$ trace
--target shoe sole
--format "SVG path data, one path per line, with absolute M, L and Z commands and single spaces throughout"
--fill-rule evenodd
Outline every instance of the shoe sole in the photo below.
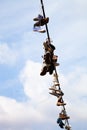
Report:
M 58 106 L 62 106 L 66 105 L 66 103 L 62 103 L 58 104 L 59 103 L 55 104 Z
M 49 92 L 49 94 L 59 97 L 59 96 L 63 96 L 63 95 L 59 93 L 55 93 Z

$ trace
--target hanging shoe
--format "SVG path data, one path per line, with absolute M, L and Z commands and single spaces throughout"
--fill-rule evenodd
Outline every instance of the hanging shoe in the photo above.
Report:
M 42 30 L 40 26 L 37 27 L 35 27 L 34 26 L 33 31 L 37 32 L 44 33 L 47 31 L 43 29 Z
M 59 124 L 60 128 L 64 128 L 65 125 L 60 117 L 59 119 L 58 117 L 57 122 Z
M 42 76 L 44 76 L 46 74 L 47 70 L 47 66 L 44 66 L 40 74 Z
M 47 73 L 48 68 L 46 64 L 44 63 L 46 62 L 43 62 L 42 69 L 40 75 L 43 76 Z
M 49 21 L 49 17 L 45 18 L 44 18 L 40 20 L 40 26 L 42 26 L 48 23 Z
M 65 95 L 64 94 L 63 92 L 59 90 L 55 91 L 54 90 L 51 92 L 49 92 L 50 94 L 58 97 L 61 96 Z
M 64 125 L 66 125 L 62 122 L 59 123 L 60 128 L 64 128 Z
M 59 96 L 58 100 L 56 105 L 58 106 L 62 106 L 67 104 L 63 102 L 65 101 L 63 101 L 62 96 Z
M 38 17 L 37 17 L 32 20 L 37 21 L 38 21 L 44 18 L 43 17 L 43 16 L 39 14 Z
M 57 121 L 58 125 L 62 120 L 61 118 L 58 118 Z
M 70 117 L 64 114 L 60 113 L 59 116 L 62 120 L 69 119 L 70 119 Z

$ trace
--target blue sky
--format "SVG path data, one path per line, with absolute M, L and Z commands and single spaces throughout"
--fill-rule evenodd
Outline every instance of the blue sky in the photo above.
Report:
M 43 46 L 43 42 L 47 39 L 46 34 L 42 34 L 32 31 L 34 22 L 33 18 L 37 16 L 41 12 L 40 1 L 36 0 L 28 1 L 30 0 L 14 0 L 16 1 L 8 0 L 1 0 L 0 3 L 0 129 L 3 130 L 36 130 L 40 129 L 45 130 L 49 129 L 51 130 L 55 129 L 60 130 L 56 122 L 57 118 L 61 108 L 56 106 L 57 99 L 49 94 L 49 88 L 53 83 L 52 81 L 53 77 L 47 74 L 46 76 L 41 77 L 40 73 L 42 66 L 42 61 L 41 57 L 44 53 Z M 60 65 L 57 69 L 59 75 L 59 79 L 61 87 L 64 93 L 64 100 L 67 104 L 66 106 L 67 112 L 70 117 L 70 123 L 72 127 L 72 130 L 87 130 L 87 78 L 87 33 L 87 0 L 75 0 L 71 1 L 67 0 L 65 1 L 61 0 L 55 1 L 57 0 L 44 0 L 45 9 L 46 11 L 46 15 L 50 18 L 48 26 L 50 34 L 51 40 L 52 38 L 53 43 L 56 47 L 55 54 L 58 55 Z

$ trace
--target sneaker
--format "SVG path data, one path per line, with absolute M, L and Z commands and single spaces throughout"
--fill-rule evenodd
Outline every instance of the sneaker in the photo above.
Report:
M 59 124 L 60 128 L 64 128 L 65 125 L 60 117 L 59 119 L 58 117 L 57 122 Z
M 61 118 L 58 118 L 57 121 L 58 125 L 62 120 Z
M 43 29 L 41 29 L 40 25 L 39 27 L 35 27 L 34 26 L 33 31 L 37 32 L 44 33 L 47 31 Z
M 49 22 L 49 18 L 48 17 L 46 18 L 41 19 L 40 24 L 42 26 L 48 23 Z
M 59 124 L 60 128 L 64 128 L 65 124 L 61 121 Z
M 57 91 L 53 90 L 52 92 L 49 92 L 50 94 L 58 97 L 61 96 L 63 96 L 63 92 L 62 94 L 58 89 Z
M 43 16 L 39 14 L 38 17 L 37 17 L 32 20 L 37 21 L 38 21 L 44 18 L 43 17 Z
M 59 115 L 62 120 L 69 119 L 70 119 L 70 117 L 64 114 L 60 113 Z
M 67 104 L 63 102 L 65 101 L 63 101 L 62 96 L 59 96 L 58 100 L 56 105 L 58 106 L 62 106 Z

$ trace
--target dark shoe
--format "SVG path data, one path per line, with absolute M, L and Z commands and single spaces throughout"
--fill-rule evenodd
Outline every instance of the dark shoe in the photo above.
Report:
M 52 75 L 55 68 L 53 64 L 51 64 L 48 69 L 50 75 Z
M 65 125 L 60 117 L 59 119 L 58 117 L 57 122 L 59 124 L 60 128 L 64 128 L 64 124 Z
M 42 76 L 44 76 L 45 75 L 47 71 L 47 67 L 45 66 L 44 66 L 40 74 Z
M 44 18 L 43 17 L 43 16 L 39 14 L 38 17 L 37 17 L 32 20 L 37 21 L 38 21 Z
M 62 120 L 61 118 L 58 118 L 57 121 L 58 125 Z
M 40 26 L 42 26 L 48 23 L 49 22 L 49 18 L 47 17 L 48 18 L 44 18 L 40 20 Z

